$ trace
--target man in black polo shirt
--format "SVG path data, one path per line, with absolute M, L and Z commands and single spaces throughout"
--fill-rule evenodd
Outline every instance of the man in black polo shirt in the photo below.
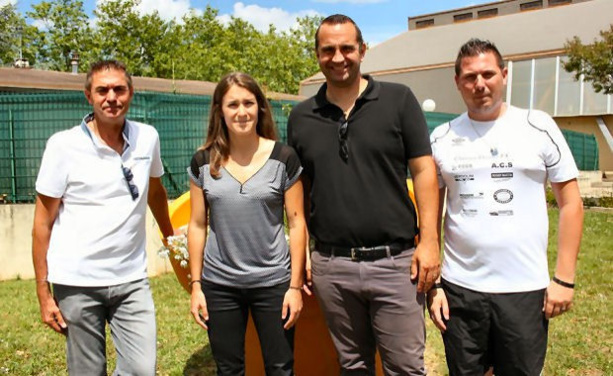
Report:
M 343 374 L 374 375 L 374 355 L 378 343 L 385 373 L 389 375 L 425 375 L 423 356 L 425 336 L 423 311 L 424 295 L 439 275 L 440 262 L 436 226 L 438 203 L 436 171 L 432 158 L 426 123 L 418 103 L 410 90 L 404 85 L 378 82 L 360 73 L 360 65 L 366 50 L 359 28 L 350 17 L 334 15 L 323 20 L 316 34 L 316 51 L 320 67 L 327 80 L 315 96 L 297 105 L 289 116 L 288 140 L 302 160 L 307 200 L 310 205 L 310 232 L 315 241 L 315 248 L 311 256 L 313 284 L 337 350 Z M 409 197 L 406 182 L 407 166 L 412 175 L 420 217 L 420 227 L 418 232 L 415 209 Z M 419 231 L 420 242 L 417 248 L 414 240 Z

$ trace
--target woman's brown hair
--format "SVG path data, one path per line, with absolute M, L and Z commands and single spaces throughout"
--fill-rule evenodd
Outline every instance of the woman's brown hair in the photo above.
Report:
M 256 131 L 258 135 L 266 139 L 277 140 L 277 133 L 275 124 L 272 116 L 271 107 L 263 92 L 255 80 L 247 74 L 239 72 L 236 72 L 225 75 L 219 82 L 216 87 L 213 95 L 209 119 L 207 137 L 202 149 L 209 151 L 210 175 L 215 178 L 220 178 L 219 170 L 222 163 L 228 158 L 230 150 L 228 130 L 224 120 L 222 109 L 222 102 L 223 98 L 230 88 L 235 85 L 245 89 L 252 93 L 256 99 L 258 107 L 258 121 L 256 127 Z

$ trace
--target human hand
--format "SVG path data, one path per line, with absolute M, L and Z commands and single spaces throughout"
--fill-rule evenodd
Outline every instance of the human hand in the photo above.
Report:
M 413 256 L 411 266 L 411 281 L 417 279 L 417 292 L 428 292 L 440 275 L 440 260 L 438 244 L 436 241 L 422 241 L 419 242 Z
M 208 330 L 206 323 L 209 318 L 206 300 L 199 283 L 197 287 L 192 287 L 191 300 L 191 306 L 190 311 L 196 323 L 204 329 Z
M 449 308 L 447 299 L 445 294 L 442 288 L 436 288 L 431 290 L 427 293 L 428 305 L 429 314 L 431 319 L 435 325 L 441 332 L 445 332 L 446 328 L 445 321 L 449 321 Z
M 301 289 L 289 288 L 285 294 L 282 309 L 282 320 L 288 319 L 287 320 L 284 326 L 284 329 L 289 329 L 295 324 L 299 317 L 303 306 L 303 302 L 301 293 Z
M 45 281 L 37 285 L 37 294 L 39 299 L 39 303 L 42 321 L 56 332 L 66 335 L 67 326 L 64 320 L 56 301 L 53 297 L 49 289 L 48 283 Z
M 575 291 L 571 288 L 562 286 L 555 282 L 551 281 L 545 293 L 543 312 L 545 312 L 545 316 L 548 320 L 569 311 L 573 305 L 572 300 Z
M 305 265 L 305 282 L 303 285 L 303 290 L 306 294 L 310 296 L 313 294 L 312 289 L 312 280 L 311 263 L 311 259 L 309 254 L 307 251 L 307 255 Z

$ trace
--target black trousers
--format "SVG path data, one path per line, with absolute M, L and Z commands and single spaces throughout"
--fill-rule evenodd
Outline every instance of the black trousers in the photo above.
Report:
M 495 376 L 539 376 L 543 369 L 547 346 L 548 323 L 542 310 L 545 290 L 540 290 L 517 293 L 483 293 L 470 290 L 443 280 L 443 287 L 449 304 L 450 319 L 447 323 L 447 329 L 443 335 L 447 361 L 450 376 L 462 376 L 483 375 L 488 368 L 493 365 Z
M 206 299 L 209 315 L 209 319 L 207 323 L 209 340 L 213 356 L 217 366 L 217 375 L 232 376 L 245 375 L 245 335 L 249 312 L 252 316 L 261 346 L 266 375 L 270 376 L 285 375 L 293 375 L 293 367 L 294 359 L 293 355 L 294 327 L 286 331 L 283 327 L 285 321 L 281 319 L 283 300 L 289 285 L 289 281 L 272 287 L 243 289 L 219 285 L 208 282 L 203 282 L 202 287 Z

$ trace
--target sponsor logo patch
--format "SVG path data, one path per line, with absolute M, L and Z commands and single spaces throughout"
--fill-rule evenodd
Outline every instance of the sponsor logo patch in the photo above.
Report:
M 473 217 L 477 216 L 478 212 L 478 210 L 474 209 L 462 209 L 461 212 L 464 216 Z
M 501 173 L 491 173 L 491 178 L 494 179 L 509 179 L 513 178 L 513 172 L 503 172 Z
M 489 212 L 489 215 L 492 216 L 513 216 L 513 210 L 499 210 L 497 211 L 493 211 Z
M 463 174 L 459 175 L 454 175 L 454 180 L 457 181 L 471 181 L 475 180 L 474 175 L 472 174 Z
M 512 201 L 513 199 L 513 194 L 510 190 L 506 189 L 500 189 L 495 192 L 494 191 L 493 197 L 495 201 L 502 204 L 506 204 Z
M 508 161 L 510 162 L 506 162 L 492 163 L 491 167 L 492 169 L 503 168 L 512 168 L 513 166 L 512 162 Z
M 459 195 L 461 199 L 483 199 L 484 197 L 484 192 L 478 192 L 476 193 L 460 193 Z

